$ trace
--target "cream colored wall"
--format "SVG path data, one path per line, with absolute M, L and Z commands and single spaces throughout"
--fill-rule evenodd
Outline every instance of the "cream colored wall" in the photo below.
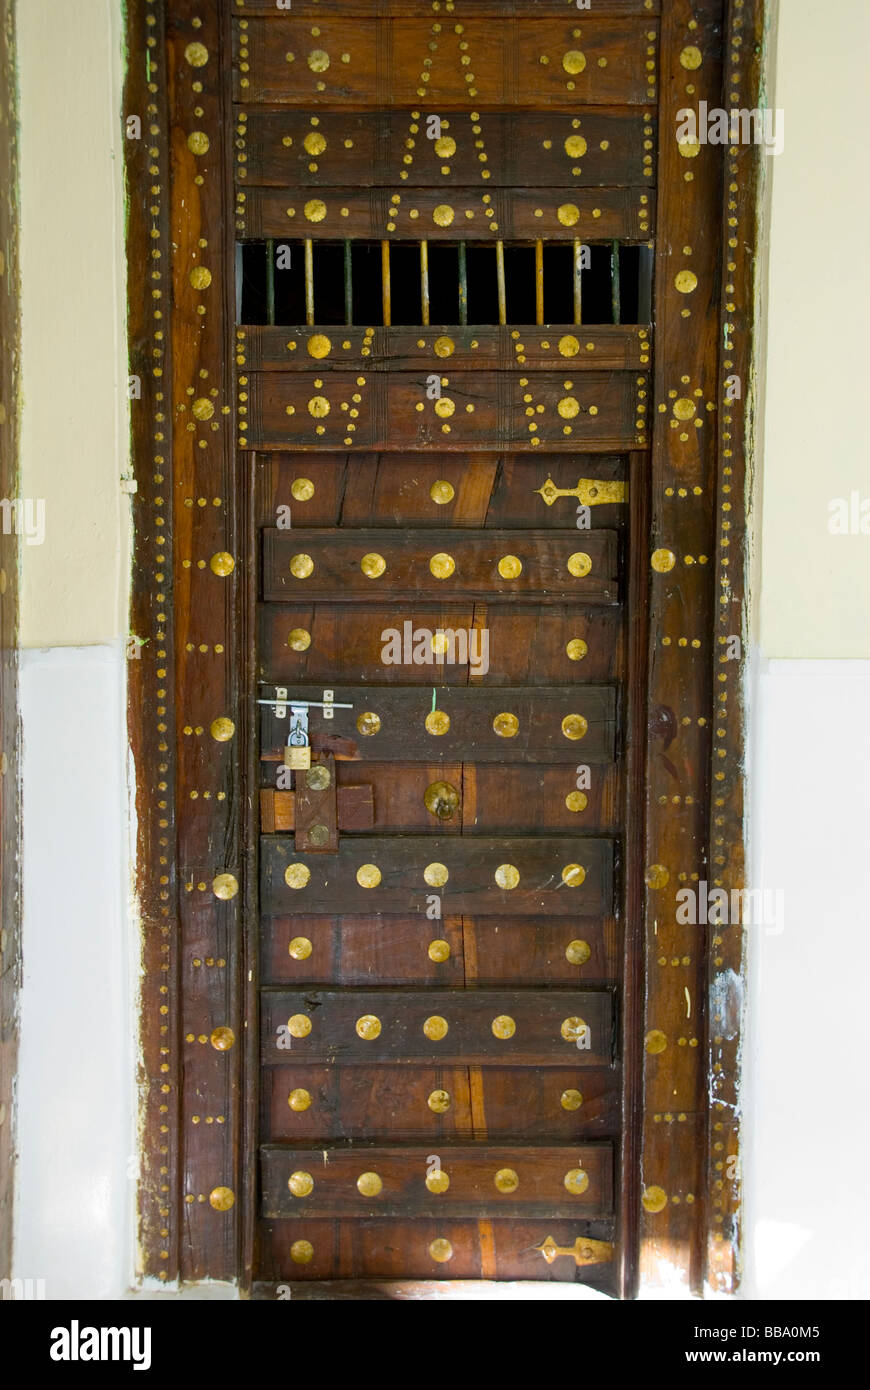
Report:
M 765 658 L 870 658 L 870 535 L 831 535 L 828 531 L 828 501 L 857 491 L 870 500 L 870 453 L 867 442 L 867 315 L 870 296 L 870 267 L 864 230 L 870 220 L 870 184 L 866 176 L 866 118 L 867 66 L 870 55 L 870 4 L 865 0 L 780 0 L 772 105 L 785 111 L 785 149 L 769 160 L 772 183 L 767 357 L 760 383 L 764 408 L 763 498 L 761 544 L 761 648 Z
M 23 387 L 21 496 L 46 499 L 45 544 L 22 545 L 20 698 L 23 732 L 22 809 L 22 941 L 21 1041 L 17 1087 L 17 1165 L 13 1265 L 16 1277 L 45 1279 L 46 1298 L 116 1298 L 130 1285 L 133 1271 L 133 1183 L 129 1156 L 136 1151 L 136 1002 L 140 939 L 130 889 L 125 653 L 129 502 L 119 483 L 129 466 L 126 382 L 123 162 L 121 130 L 121 0 L 17 0 L 21 141 Z
M 26 648 L 116 641 L 126 630 L 129 500 L 119 487 L 129 462 L 124 329 L 125 285 L 123 251 L 123 153 L 120 120 L 122 72 L 120 4 L 112 0 L 18 0 L 17 13 L 21 108 L 22 297 L 22 391 L 21 496 L 45 499 L 46 533 L 43 545 L 22 545 L 21 641 Z

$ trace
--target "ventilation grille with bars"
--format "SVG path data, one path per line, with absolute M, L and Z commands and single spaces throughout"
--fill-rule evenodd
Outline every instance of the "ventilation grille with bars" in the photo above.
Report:
M 649 247 L 615 241 L 599 244 L 441 242 L 413 241 L 272 241 L 243 243 L 238 248 L 238 311 L 241 324 L 401 325 L 405 326 L 486 324 L 647 324 L 651 319 L 652 253 Z

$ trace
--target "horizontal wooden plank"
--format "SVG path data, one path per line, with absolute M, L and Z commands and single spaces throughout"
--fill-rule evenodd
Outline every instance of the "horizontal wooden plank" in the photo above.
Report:
M 588 1284 L 617 1297 L 613 1220 L 493 1218 L 485 1223 L 441 1217 L 410 1220 L 382 1217 L 341 1222 L 320 1218 L 262 1220 L 260 1230 L 260 1275 L 283 1284 L 282 1298 L 291 1288 L 294 1298 L 317 1297 L 321 1291 L 352 1288 L 355 1298 L 378 1297 L 376 1280 L 388 1280 L 389 1298 L 404 1297 L 410 1281 L 431 1280 L 442 1291 L 456 1287 L 456 1281 L 485 1279 Z M 552 1257 L 548 1259 L 541 1251 L 546 1242 Z M 336 1270 L 343 1278 L 339 1285 L 335 1279 Z
M 477 919 L 447 915 L 433 921 L 424 917 L 361 915 L 322 916 L 295 913 L 265 918 L 262 924 L 262 983 L 328 987 L 405 986 L 462 987 L 468 979 L 490 987 L 524 986 L 532 979 L 540 986 L 608 985 L 619 976 L 621 965 L 621 935 L 610 918 L 585 917 L 580 927 L 568 917 L 516 917 L 505 914 Z
M 408 327 L 404 326 L 350 327 L 330 325 L 269 327 L 260 324 L 237 329 L 237 366 L 246 370 L 312 371 L 314 363 L 326 381 L 334 370 L 344 368 L 372 373 L 425 368 L 440 375 L 448 359 L 452 370 L 459 366 L 476 371 L 505 370 L 526 364 L 530 370 L 549 369 L 562 372 L 639 370 L 649 364 L 650 325 L 567 325 L 523 326 L 520 337 L 514 327 L 499 325 Z
M 275 190 L 253 186 L 236 207 L 236 230 L 244 239 L 300 237 L 323 241 L 347 237 L 405 240 L 422 238 L 442 242 L 544 238 L 548 241 L 598 240 L 647 241 L 654 223 L 655 195 L 651 189 L 623 188 L 580 188 L 502 189 L 494 187 L 491 192 L 453 185 L 449 189 L 407 188 L 402 185 L 402 193 L 391 193 L 390 187 Z
M 437 128 L 409 112 L 322 112 L 315 127 L 307 110 L 270 111 L 253 106 L 237 113 L 241 132 L 236 143 L 236 178 L 241 187 L 317 188 L 382 186 L 399 187 L 405 173 L 415 186 L 451 189 L 453 185 L 477 185 L 485 167 L 488 187 L 548 187 L 647 186 L 654 182 L 653 156 L 645 163 L 645 152 L 654 149 L 656 125 L 637 110 L 577 110 L 554 113 L 492 113 L 481 126 L 467 111 L 443 118 Z
M 257 526 L 274 528 L 279 521 L 301 527 L 423 527 L 547 529 L 577 532 L 577 522 L 588 520 L 590 530 L 623 529 L 628 518 L 627 460 L 621 455 L 456 455 L 428 452 L 424 454 L 292 455 L 273 453 L 257 457 Z M 622 500 L 605 500 L 621 495 L 603 484 L 623 483 Z M 589 510 L 585 516 L 579 512 L 579 492 Z M 551 498 L 548 482 L 563 493 Z
M 565 600 L 616 603 L 618 598 L 616 537 L 604 530 L 582 532 L 469 530 L 319 529 L 267 529 L 263 533 L 263 599 L 282 602 L 298 594 L 312 600 L 377 601 L 382 590 L 392 602 L 411 604 L 438 589 L 453 598 L 494 599 L 556 603 Z M 415 642 L 423 666 L 444 646 L 442 665 L 454 664 L 458 652 L 461 658 L 469 636 L 444 633 L 444 640 L 414 637 L 418 629 L 413 612 L 397 609 L 386 632 L 401 634 L 400 638 L 383 637 L 382 665 L 412 665 Z
M 268 1066 L 327 1061 L 353 1064 L 418 1062 L 433 1065 L 610 1066 L 614 1055 L 614 998 L 610 990 L 514 990 L 336 991 L 265 989 L 261 991 L 261 1038 L 263 1063 Z
M 513 1146 L 459 1147 L 439 1146 L 439 1153 L 427 1154 L 425 1148 L 335 1147 L 305 1149 L 266 1145 L 260 1148 L 262 1213 L 268 1217 L 441 1217 L 515 1216 L 548 1218 L 610 1216 L 613 1206 L 613 1150 L 607 1143 L 591 1145 L 517 1147 Z
M 383 631 L 395 625 L 395 608 L 384 602 L 360 604 L 326 604 L 297 599 L 294 603 L 260 605 L 260 680 L 286 683 L 302 681 L 396 683 L 430 685 L 435 677 L 443 684 L 464 686 L 470 680 L 482 686 L 569 684 L 618 678 L 622 670 L 622 608 L 590 605 L 585 608 L 566 603 L 549 607 L 488 602 L 483 613 L 479 604 L 414 602 L 415 626 L 431 631 L 469 629 L 476 623 L 489 629 L 489 671 L 474 676 L 467 664 L 382 665 Z
M 335 708 L 332 719 L 326 719 L 324 710 L 312 707 L 308 712 L 310 741 L 320 734 L 319 744 L 325 753 L 327 744 L 344 758 L 368 762 L 429 762 L 434 758 L 506 765 L 517 762 L 574 764 L 580 762 L 594 765 L 611 762 L 615 752 L 616 690 L 607 686 L 513 688 L 410 687 L 332 686 L 335 704 L 352 708 Z M 271 706 L 261 706 L 261 754 L 283 755 L 289 726 L 289 714 L 279 721 Z M 288 697 L 314 702 L 323 700 L 322 687 L 294 685 Z M 434 707 L 439 718 L 431 718 Z
M 507 1142 L 523 1140 L 552 1143 L 611 1136 L 618 1132 L 620 1103 L 618 1068 L 580 1066 L 537 1068 L 486 1066 L 475 1079 L 480 1101 L 473 1106 L 468 1067 L 405 1065 L 337 1066 L 295 1063 L 268 1068 L 263 1075 L 263 1140 L 315 1145 L 348 1138 L 371 1143 L 435 1143 L 478 1139 Z
M 437 11 L 433 11 L 433 0 L 330 0 L 329 15 L 349 19 L 394 16 L 428 18 L 437 17 Z M 475 17 L 549 17 L 563 19 L 570 0 L 474 0 Z M 634 15 L 647 17 L 659 15 L 661 0 L 594 0 L 595 17 L 604 17 Z M 282 15 L 275 0 L 234 0 L 233 9 L 241 20 L 253 15 L 262 15 L 274 18 Z M 322 0 L 289 0 L 294 17 L 320 21 L 323 17 Z M 451 9 L 442 17 L 447 21 L 457 16 Z M 590 15 L 578 15 L 578 19 L 586 19 Z
M 256 16 L 234 25 L 234 96 L 237 101 L 316 108 L 335 105 L 351 110 L 365 105 L 416 107 L 422 97 L 429 111 L 441 112 L 474 103 L 476 108 L 527 106 L 542 109 L 588 105 L 648 105 L 655 97 L 655 60 L 658 30 L 649 17 L 611 18 L 563 14 L 563 18 L 502 19 L 496 22 L 484 14 L 452 23 L 454 17 L 431 15 L 424 19 L 398 17 L 346 19 L 333 13 L 319 13 L 315 34 L 306 20 L 274 11 L 269 20 Z
M 628 372 L 538 373 L 529 374 L 453 372 L 443 367 L 440 374 L 422 372 L 366 375 L 340 371 L 325 375 L 271 371 L 242 374 L 239 428 L 244 447 L 332 450 L 344 445 L 352 448 L 492 452 L 495 447 L 518 450 L 630 450 L 646 438 L 646 402 L 638 393 L 647 390 L 647 377 Z
M 463 985 L 467 980 L 485 986 L 525 985 L 531 978 L 543 985 L 609 984 L 620 975 L 623 947 L 621 925 L 608 915 L 585 916 L 579 928 L 567 917 L 499 916 L 474 918 L 443 914 L 439 917 L 428 917 L 373 914 L 312 915 L 297 912 L 265 918 L 262 924 L 262 982 L 360 987 L 367 985 Z
M 354 831 L 371 830 L 375 827 L 372 787 L 356 785 L 337 786 L 337 808 L 338 828 L 342 831 Z M 296 794 L 294 790 L 274 789 L 270 786 L 260 790 L 260 803 L 261 825 L 264 833 L 285 832 L 296 829 Z
M 618 764 L 583 764 L 582 780 L 578 775 L 576 762 L 557 766 L 467 762 L 463 764 L 431 758 L 425 762 L 366 762 L 363 767 L 339 757 L 337 761 L 339 830 L 343 833 L 422 834 L 531 834 L 556 832 L 612 835 L 621 828 L 621 816 L 618 801 L 619 771 Z M 261 812 L 263 833 L 285 833 L 294 828 L 294 791 L 286 789 L 290 775 L 277 754 L 261 759 Z M 457 793 L 458 805 L 440 799 L 431 810 L 430 788 L 443 781 Z M 311 756 L 319 754 L 315 737 Z M 586 788 L 579 797 L 577 780 Z M 273 798 L 264 808 L 263 798 Z
M 261 843 L 261 906 L 265 913 L 299 912 L 424 913 L 431 906 L 436 887 L 442 914 L 516 914 L 594 915 L 612 910 L 613 844 L 608 840 L 583 836 L 511 837 L 401 837 L 343 839 L 336 855 L 305 858 L 295 852 L 292 841 L 282 837 L 265 837 Z M 433 884 L 428 879 L 443 879 L 442 868 L 447 870 L 447 881 Z

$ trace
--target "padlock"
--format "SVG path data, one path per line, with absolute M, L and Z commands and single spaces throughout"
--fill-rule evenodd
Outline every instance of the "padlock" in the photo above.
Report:
M 291 717 L 287 743 L 284 749 L 284 766 L 294 771 L 305 771 L 311 767 L 311 750 L 308 740 L 308 705 L 300 703 L 296 705 L 291 705 Z

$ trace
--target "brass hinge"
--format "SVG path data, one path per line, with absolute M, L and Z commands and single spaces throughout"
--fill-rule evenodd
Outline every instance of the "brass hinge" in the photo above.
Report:
M 583 504 L 589 506 L 602 504 L 623 503 L 627 500 L 627 484 L 623 481 L 581 478 L 574 489 L 561 489 L 556 487 L 550 476 L 544 485 L 536 491 L 549 507 L 560 497 L 575 497 Z
M 553 1237 L 549 1236 L 540 1245 L 535 1247 L 543 1256 L 547 1263 L 552 1263 L 558 1256 L 573 1256 L 576 1266 L 582 1266 L 610 1262 L 613 1257 L 613 1243 L 594 1240 L 582 1237 L 578 1237 L 573 1246 L 562 1247 L 557 1244 Z

